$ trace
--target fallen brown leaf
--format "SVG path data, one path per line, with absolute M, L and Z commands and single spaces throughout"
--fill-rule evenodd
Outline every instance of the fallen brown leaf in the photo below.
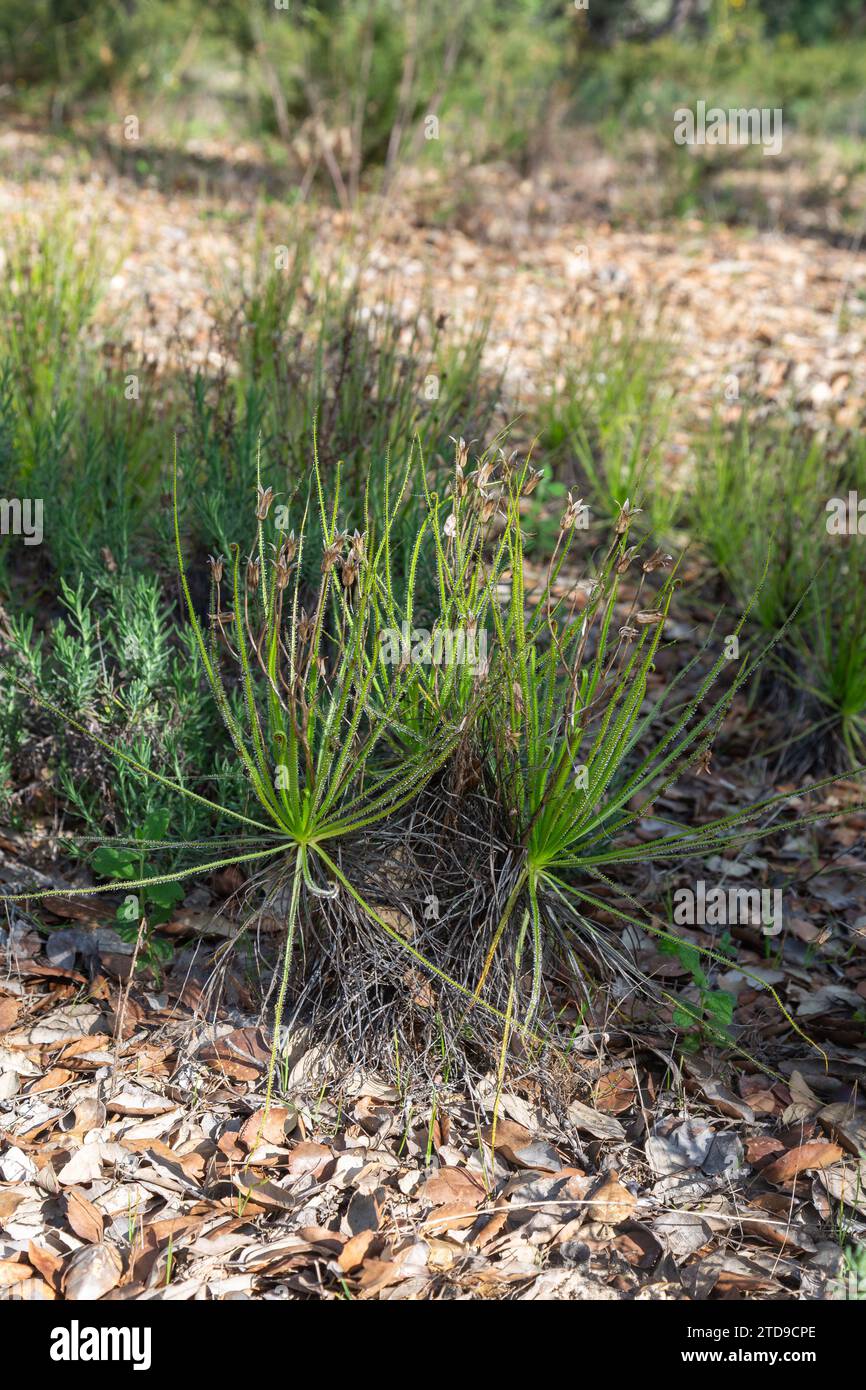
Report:
M 421 1189 L 421 1196 L 433 1205 L 438 1206 L 456 1202 L 464 1206 L 477 1206 L 485 1199 L 485 1188 L 478 1177 L 463 1168 L 455 1166 L 442 1167 L 428 1179 Z
M 383 1247 L 384 1243 L 379 1233 L 373 1230 L 364 1230 L 348 1239 L 338 1257 L 338 1264 L 345 1274 L 349 1274 L 360 1268 L 370 1254 L 378 1254 Z
M 108 1101 L 107 1106 L 108 1112 L 124 1116 L 143 1117 L 155 1116 L 173 1109 L 175 1103 L 141 1085 L 126 1083 L 117 1094 Z
M 752 1123 L 754 1119 L 754 1110 L 750 1104 L 734 1095 L 713 1073 L 712 1069 L 705 1060 L 697 1056 L 684 1059 L 684 1067 L 705 1097 L 723 1114 Z
M 833 1199 L 858 1211 L 861 1215 L 866 1216 L 866 1159 L 858 1162 L 848 1163 L 841 1167 L 818 1172 L 815 1179 Z
M 74 1232 L 82 1240 L 95 1244 L 102 1240 L 104 1225 L 103 1217 L 93 1204 L 78 1189 L 74 1188 L 65 1195 L 65 1211 L 67 1219 Z
M 16 1209 L 25 1199 L 25 1193 L 13 1191 L 8 1190 L 0 1190 L 0 1226 L 13 1214 Z
M 15 1026 L 20 1010 L 20 1000 L 10 996 L 5 996 L 0 999 L 0 1033 L 3 1033 Z
M 42 1279 L 31 1277 L 20 1283 L 9 1287 L 8 1296 L 21 1301 L 52 1301 L 56 1299 L 57 1295 L 52 1287 L 45 1283 Z
M 600 1076 L 596 1084 L 594 1099 L 598 1109 L 607 1114 L 617 1115 L 622 1113 L 634 1104 L 637 1094 L 634 1076 L 631 1070 L 623 1068 L 613 1068 Z
M 488 1144 L 493 1142 L 496 1151 L 518 1167 L 533 1168 L 548 1172 L 557 1172 L 562 1165 L 559 1158 L 552 1146 L 545 1141 L 534 1137 L 524 1126 L 504 1118 L 494 1127 L 490 1126 L 482 1132 L 482 1137 Z
M 762 1176 L 774 1184 L 791 1182 L 800 1172 L 816 1169 L 828 1168 L 842 1158 L 842 1149 L 836 1144 L 817 1141 L 813 1141 L 792 1149 L 761 1170 Z
M 746 1140 L 745 1149 L 746 1160 L 750 1165 L 757 1166 L 765 1164 L 785 1152 L 784 1147 L 778 1139 L 772 1136 L 760 1135 Z
M 866 1156 L 866 1111 L 854 1108 L 851 1104 L 837 1103 L 821 1108 L 817 1118 L 823 1127 L 844 1150 L 856 1157 Z
M 631 1217 L 636 1205 L 636 1197 L 620 1183 L 618 1173 L 613 1170 L 589 1193 L 587 1211 L 589 1216 L 593 1221 L 612 1226 L 622 1224 Z
M 28 1094 L 46 1093 L 66 1085 L 74 1078 L 74 1073 L 64 1068 L 54 1067 L 47 1072 L 30 1086 L 28 1088 Z
M 264 1109 L 258 1110 L 251 1115 L 242 1127 L 238 1136 L 239 1142 L 250 1151 L 262 1142 L 281 1146 L 290 1132 L 297 1126 L 297 1112 L 293 1106 L 288 1107 L 272 1107 L 266 1115 Z
M 0 1287 L 8 1287 L 30 1278 L 33 1271 L 26 1265 L 13 1260 L 0 1259 Z
M 297 1198 L 274 1182 L 261 1180 L 254 1172 L 244 1171 L 233 1174 L 233 1180 L 241 1195 L 242 1209 L 246 1211 L 247 1207 L 242 1204 L 249 1202 L 265 1209 L 290 1211 L 298 1205 Z M 233 1205 L 237 1209 L 238 1199 L 234 1198 Z
M 84 1301 L 98 1300 L 118 1285 L 124 1267 L 119 1253 L 114 1247 L 104 1244 L 86 1246 L 77 1251 L 66 1268 L 63 1283 L 64 1296 L 69 1300 Z
M 621 1140 L 626 1136 L 623 1126 L 613 1115 L 601 1113 L 575 1099 L 568 1107 L 567 1116 L 576 1129 L 589 1134 L 596 1138 L 606 1140 Z
M 62 1256 L 44 1246 L 40 1246 L 31 1240 L 28 1246 L 28 1261 L 50 1287 L 59 1293 L 64 1260 Z
M 291 1150 L 287 1164 L 289 1172 L 295 1175 L 310 1173 L 317 1177 L 321 1177 L 333 1159 L 332 1151 L 324 1145 L 309 1141 L 302 1141 Z

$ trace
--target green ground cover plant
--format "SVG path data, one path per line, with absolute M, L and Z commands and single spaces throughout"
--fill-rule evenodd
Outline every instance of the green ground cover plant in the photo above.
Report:
M 181 783 L 216 788 L 229 804 L 244 802 L 243 784 L 231 767 L 215 731 L 203 691 L 190 676 L 191 634 L 169 618 L 159 579 L 142 575 L 131 577 L 104 576 L 99 590 L 90 589 L 82 575 L 74 588 L 60 578 L 61 615 L 46 632 L 37 630 L 34 618 L 19 612 L 3 613 L 0 646 L 6 676 L 0 726 L 4 755 L 4 805 L 8 815 L 21 818 L 28 798 L 11 794 L 13 785 L 29 787 L 34 795 L 51 784 L 59 787 L 69 813 L 91 833 L 130 836 L 145 820 L 168 813 L 164 787 L 129 776 L 129 765 L 112 758 L 88 736 L 95 733 L 106 742 L 123 742 L 142 766 L 165 772 Z M 192 802 L 172 804 L 172 826 L 179 839 L 199 837 L 214 821 Z M 59 707 L 86 730 L 76 735 L 49 711 Z
M 511 0 L 427 7 L 384 0 L 330 0 L 323 5 L 255 7 L 238 0 L 215 8 L 188 0 L 178 5 L 152 0 L 127 10 L 110 3 L 80 4 L 69 1 L 63 24 L 47 2 L 26 19 L 9 4 L 0 9 L 0 75 L 14 72 L 19 84 L 9 92 L 17 109 L 99 125 L 111 118 L 115 95 L 134 102 L 148 129 L 159 137 L 245 133 L 263 140 L 277 160 L 297 159 L 339 202 L 354 202 L 364 172 L 388 184 L 401 156 L 438 158 L 442 143 L 429 135 L 425 120 L 441 121 L 454 153 L 470 151 L 478 157 L 523 157 L 543 125 L 562 66 L 563 48 L 576 21 L 536 0 Z
M 866 686 L 864 620 L 864 558 L 857 534 L 834 533 L 828 506 L 866 493 L 866 457 L 857 436 L 838 432 L 818 436 L 790 419 L 757 421 L 747 401 L 737 424 L 725 426 L 717 416 L 708 429 L 697 429 L 691 460 L 672 478 L 668 448 L 673 425 L 672 402 L 663 389 L 663 354 L 660 344 L 632 329 L 616 337 L 599 332 L 588 360 L 566 369 L 563 388 L 544 400 L 539 409 L 539 445 L 561 486 L 574 481 L 594 516 L 613 518 L 626 499 L 646 513 L 660 538 L 690 534 L 708 557 L 736 611 L 754 600 L 749 621 L 768 639 L 784 631 L 759 679 L 762 696 L 775 686 L 798 713 L 798 732 L 766 752 L 782 752 L 790 770 L 806 771 L 828 765 L 853 767 L 863 762 Z

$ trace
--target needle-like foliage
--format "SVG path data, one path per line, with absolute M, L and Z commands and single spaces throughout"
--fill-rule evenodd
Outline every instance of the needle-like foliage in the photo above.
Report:
M 580 500 L 571 497 L 561 520 L 560 535 L 543 580 L 528 595 L 520 509 L 532 476 L 528 465 L 516 470 L 504 458 L 500 473 L 476 479 L 477 508 L 492 491 L 497 495 L 506 554 L 504 595 L 488 610 L 496 628 L 488 674 L 491 696 L 479 720 L 488 784 L 494 788 L 514 851 L 510 863 L 510 892 L 493 928 L 476 988 L 479 998 L 507 933 L 514 938 L 513 960 L 530 962 L 523 1002 L 525 1026 L 536 1019 L 542 996 L 546 948 L 553 939 L 570 952 L 574 931 L 598 940 L 592 916 L 611 907 L 598 893 L 616 867 L 666 861 L 699 861 L 780 828 L 773 819 L 787 798 L 782 793 L 700 825 L 670 823 L 669 831 L 649 840 L 635 835 L 639 820 L 684 772 L 707 770 L 715 738 L 739 689 L 748 681 L 779 637 L 734 660 L 751 605 L 747 607 L 715 658 L 698 651 L 667 684 L 655 673 L 678 566 L 658 549 L 642 560 L 630 538 L 635 514 L 624 498 L 609 543 L 594 573 L 578 586 L 561 583 L 574 560 Z M 657 931 L 650 914 L 615 913 L 619 920 Z
M 122 765 L 237 825 L 237 835 L 188 843 L 136 840 L 137 853 L 188 850 L 190 865 L 124 882 L 124 890 L 149 889 L 233 865 L 245 866 L 257 914 L 269 913 L 285 927 L 268 1090 L 272 1092 L 287 997 L 304 998 L 303 974 L 316 954 L 321 1000 L 326 977 L 351 994 L 356 1017 L 393 1021 L 386 997 L 404 1000 L 455 1039 L 489 1050 L 495 1025 L 502 1050 L 515 1029 L 530 1051 L 559 1039 L 546 1002 L 549 978 L 564 966 L 576 976 L 587 953 L 647 986 L 611 940 L 610 919 L 671 937 L 630 893 L 634 867 L 660 861 L 702 861 L 737 844 L 819 818 L 818 813 L 779 825 L 782 793 L 701 824 L 670 823 L 653 840 L 637 834 L 639 821 L 684 772 L 708 769 L 712 746 L 735 697 L 782 634 L 754 653 L 731 658 L 744 632 L 748 607 L 716 656 L 705 643 L 667 680 L 658 668 L 678 565 L 658 549 L 642 558 L 632 536 L 635 513 L 624 498 L 608 541 L 595 556 L 577 544 L 581 499 L 569 497 L 545 573 L 532 582 L 524 551 L 525 507 L 540 478 L 528 462 L 489 452 L 472 466 L 461 438 L 450 483 L 435 491 L 418 460 L 425 511 L 410 546 L 395 540 L 415 461 L 373 506 L 363 499 L 364 530 L 341 530 L 340 474 L 326 491 L 317 459 L 293 529 L 276 529 L 273 491 L 257 476 L 254 549 L 213 558 L 207 615 L 196 608 L 181 536 L 177 455 L 173 475 L 177 567 L 194 649 L 257 811 L 230 809 L 144 765 L 137 757 L 96 737 Z M 412 1039 L 410 1023 L 399 1040 L 403 1057 Z

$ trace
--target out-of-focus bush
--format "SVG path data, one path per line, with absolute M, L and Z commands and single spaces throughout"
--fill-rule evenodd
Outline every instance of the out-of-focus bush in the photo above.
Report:
M 524 158 L 541 147 L 551 109 L 570 108 L 575 117 L 626 132 L 668 117 L 674 106 L 705 99 L 709 104 L 784 107 L 786 123 L 814 133 L 861 137 L 866 126 L 862 96 L 866 13 L 858 0 L 594 0 L 583 10 L 569 0 L 280 0 L 31 0 L 0 0 L 0 110 L 17 106 L 60 123 L 87 116 L 104 123 L 130 110 L 147 114 L 150 139 L 183 135 L 273 137 L 351 196 L 364 170 L 394 167 L 400 155 L 451 163 L 462 156 Z
M 539 0 L 433 0 L 324 0 L 317 4 L 225 0 L 217 6 L 197 0 L 34 0 L 26 7 L 17 0 L 0 0 L 0 79 L 5 100 L 67 116 L 101 110 L 99 99 L 113 92 L 130 99 L 157 98 L 163 108 L 183 106 L 204 94 L 231 108 L 229 122 L 235 131 L 239 109 L 249 133 L 269 132 L 318 142 L 326 131 L 336 161 L 365 166 L 395 159 L 399 148 L 433 145 L 437 139 L 479 155 L 518 153 L 538 127 L 563 64 L 568 39 L 583 21 L 578 11 Z

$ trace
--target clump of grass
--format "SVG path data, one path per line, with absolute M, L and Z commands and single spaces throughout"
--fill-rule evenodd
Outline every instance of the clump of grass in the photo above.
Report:
M 44 507 L 44 548 L 26 557 L 34 568 L 48 564 L 67 578 L 81 573 L 95 583 L 117 569 L 125 571 L 147 539 L 137 534 L 152 511 L 159 469 L 153 463 L 169 440 L 155 404 L 152 364 L 129 360 L 119 345 L 123 326 L 114 323 L 114 342 L 108 342 L 95 320 L 109 269 L 94 236 L 62 209 L 40 220 L 32 217 L 10 226 L 3 242 L 4 265 L 0 283 L 0 493 L 41 499 Z M 0 552 L 0 585 L 8 591 L 15 581 L 5 545 Z
M 662 476 L 663 452 L 670 424 L 671 400 L 662 380 L 666 345 L 638 331 L 634 323 L 618 329 L 603 322 L 580 358 L 570 356 L 559 364 L 555 390 L 539 407 L 540 445 L 566 483 L 577 483 L 595 513 L 608 522 L 615 520 L 626 498 L 648 510 L 656 533 L 666 535 L 678 512 L 679 481 Z
M 417 667 L 386 666 L 378 660 L 378 607 L 385 554 L 398 508 L 386 515 L 383 533 L 347 533 L 339 529 L 339 475 L 328 507 L 316 461 L 314 493 L 307 501 L 296 538 L 293 530 L 267 545 L 264 530 L 274 492 L 258 483 L 257 536 L 254 550 L 244 564 L 236 544 L 228 570 L 232 609 L 224 610 L 220 594 L 227 561 L 213 559 L 208 631 L 201 625 L 192 596 L 181 544 L 175 465 L 174 521 L 179 575 L 198 658 L 235 753 L 259 808 L 258 817 L 234 810 L 147 766 L 141 758 L 93 734 L 93 741 L 142 777 L 244 827 L 242 836 L 212 846 L 212 859 L 194 866 L 197 874 L 233 865 L 255 865 L 266 888 L 260 912 L 287 898 L 284 963 L 277 1004 L 271 1079 L 298 931 L 314 903 L 341 893 L 413 956 L 416 949 L 362 897 L 340 866 L 342 843 L 388 817 L 417 796 L 450 755 L 460 732 L 444 722 L 435 740 L 394 740 L 407 690 L 417 680 Z M 318 582 L 307 609 L 302 601 L 303 551 L 309 543 L 320 555 Z M 124 882 L 125 890 L 148 889 L 188 878 L 190 868 Z M 238 667 L 238 710 L 224 676 L 220 634 Z M 138 839 L 132 847 L 149 851 L 208 848 L 208 843 L 162 844 Z M 69 727 L 87 734 L 86 725 L 42 698 L 41 707 L 64 718 Z M 318 520 L 313 541 L 308 524 L 311 509 Z
M 344 521 L 351 529 L 362 525 L 365 497 L 380 523 L 385 476 L 395 459 L 405 460 L 417 439 L 431 461 L 449 454 L 451 437 L 466 429 L 487 437 L 498 394 L 498 381 L 487 377 L 481 366 L 488 326 L 483 316 L 472 328 L 457 331 L 425 304 L 407 313 L 389 296 L 372 308 L 363 302 L 356 285 L 345 286 L 337 271 L 322 273 L 313 262 L 308 235 L 299 230 L 284 268 L 272 269 L 259 246 L 250 276 L 224 300 L 218 314 L 217 340 L 222 358 L 237 369 L 209 379 L 199 372 L 191 382 L 185 449 L 198 456 L 198 482 L 184 516 L 185 528 L 198 544 L 227 552 L 255 481 L 259 450 L 269 476 L 284 499 L 305 488 L 309 473 L 308 446 L 315 428 L 322 478 L 330 488 L 337 461 L 341 462 Z M 420 516 L 417 491 L 408 491 L 393 526 L 404 542 L 399 553 L 410 547 Z
M 768 543 L 773 545 L 773 563 L 752 610 L 752 620 L 768 635 L 785 629 L 761 688 L 769 689 L 768 676 L 782 681 L 799 707 L 799 731 L 781 744 L 788 766 L 802 770 L 817 765 L 854 766 L 864 760 L 866 721 L 866 637 L 864 633 L 864 590 L 866 586 L 866 550 L 859 535 L 833 535 L 828 528 L 828 506 L 833 498 L 848 500 L 849 491 L 866 488 L 866 458 L 859 443 L 846 438 L 821 442 L 786 429 L 754 431 L 746 420 L 732 433 L 715 426 L 697 474 L 692 506 L 693 526 L 738 603 L 742 603 L 764 568 Z
M 219 296 L 213 342 L 224 364 L 213 374 L 181 358 L 157 379 L 157 365 L 129 356 L 119 323 L 103 326 L 99 343 L 93 319 L 106 269 L 67 215 L 9 236 L 8 272 L 0 292 L 0 494 L 42 498 L 44 506 L 44 545 L 26 556 L 29 572 L 50 580 L 83 576 L 91 587 L 156 565 L 169 575 L 173 564 L 171 509 L 163 502 L 160 460 L 171 445 L 172 415 L 197 472 L 181 501 L 183 533 L 195 556 L 228 549 L 255 482 L 259 450 L 275 484 L 288 496 L 307 484 L 308 444 L 315 426 L 326 482 L 341 459 L 346 525 L 361 525 L 367 474 L 380 484 L 391 458 L 405 458 L 417 436 L 431 460 L 445 456 L 461 427 L 487 435 L 499 387 L 481 371 L 487 323 L 456 332 L 425 305 L 408 315 L 388 300 L 371 313 L 356 291 L 316 269 L 308 237 L 300 223 L 284 270 L 266 269 L 260 245 L 253 274 L 227 302 Z M 416 494 L 408 493 L 395 524 L 410 539 L 418 518 Z M 9 593 L 17 581 L 5 545 L 0 552 L 0 586 Z M 370 494 L 374 507 L 383 493 L 379 485 Z
M 103 267 L 93 234 L 82 232 L 61 212 L 36 225 L 28 222 L 11 226 L 3 244 L 3 275 L 0 279 L 0 355 L 10 362 L 16 375 L 16 385 L 34 414 L 50 408 L 59 385 L 74 372 L 81 349 L 81 338 L 91 323 L 99 298 Z
M 676 860 L 697 862 L 770 832 L 761 819 L 782 806 L 785 796 L 774 796 L 700 825 L 670 824 L 669 832 L 648 840 L 635 836 L 639 820 L 680 776 L 705 764 L 734 697 L 767 657 L 766 649 L 745 658 L 731 677 L 724 649 L 707 663 L 703 651 L 691 655 L 671 684 L 650 697 L 651 681 L 674 590 L 676 564 L 657 549 L 641 560 L 630 534 L 635 520 L 627 504 L 620 510 L 611 539 L 582 587 L 557 595 L 556 584 L 575 545 L 575 503 L 566 508 L 544 586 L 529 600 L 525 592 L 520 504 L 529 475 L 506 464 L 499 477 L 486 479 L 482 488 L 496 487 L 511 524 L 506 524 L 508 591 L 505 603 L 490 608 L 496 631 L 489 676 L 497 697 L 485 706 L 477 725 L 485 778 L 500 808 L 503 841 L 512 847 L 503 890 L 504 906 L 490 929 L 484 965 L 475 989 L 480 997 L 498 952 L 506 946 L 527 984 L 514 995 L 523 1002 L 525 1027 L 538 1017 L 551 961 L 569 961 L 578 979 L 577 955 L 587 950 L 644 989 L 612 934 L 598 927 L 598 913 L 669 938 L 611 876 L 626 867 Z M 603 895 L 608 889 L 629 901 L 631 911 L 616 909 Z M 741 635 L 749 612 L 747 607 L 734 632 Z

